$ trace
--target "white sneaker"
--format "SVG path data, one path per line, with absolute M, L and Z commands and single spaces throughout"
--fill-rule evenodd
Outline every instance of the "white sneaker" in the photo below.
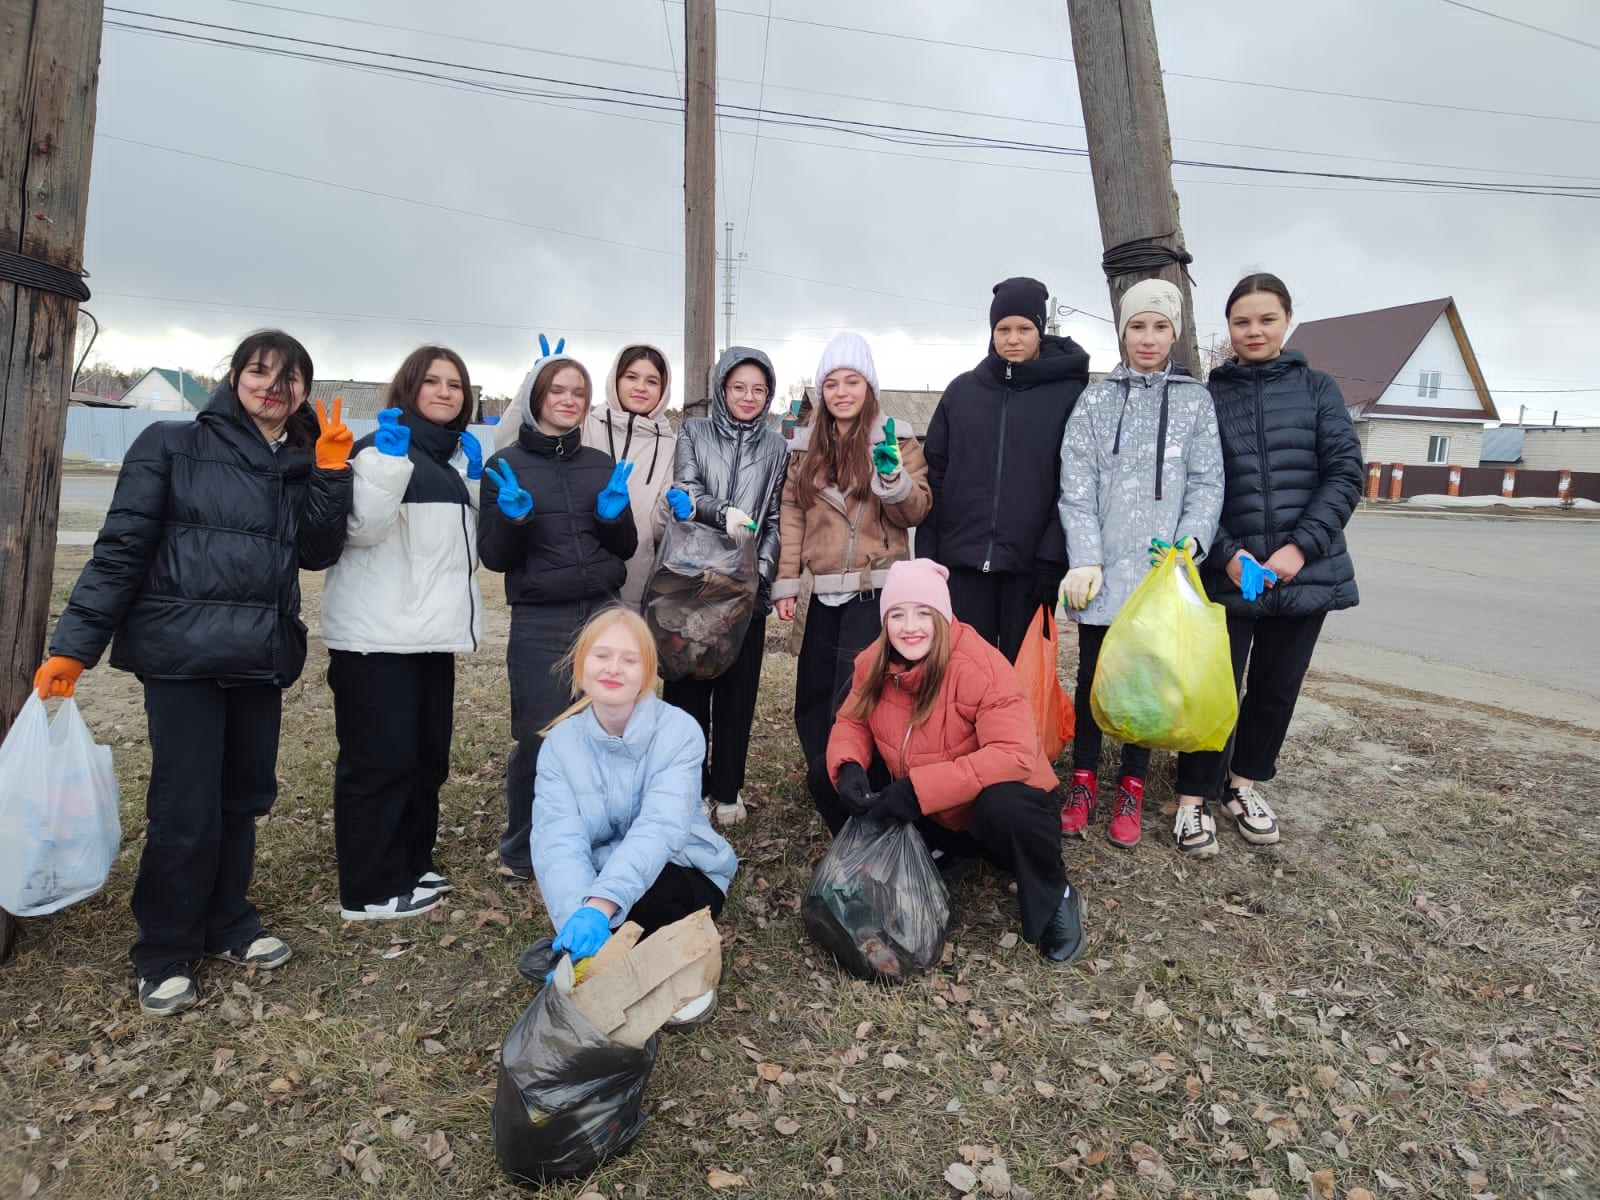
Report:
M 346 921 L 391 920 L 406 918 L 423 914 L 438 906 L 442 898 L 441 893 L 417 886 L 409 895 L 397 896 L 379 904 L 368 904 L 359 909 L 341 908 L 341 918 Z
M 439 872 L 430 870 L 419 877 L 416 885 L 418 889 L 436 892 L 441 894 L 453 890 L 454 886 L 453 881 Z
M 704 795 L 701 801 L 701 811 L 708 822 L 712 821 L 717 807 L 712 801 L 709 795 Z
M 717 990 L 713 988 L 688 1002 L 673 1012 L 670 1018 L 662 1026 L 663 1031 L 683 1031 L 705 1024 L 714 1015 L 717 1005 Z
M 1203 804 L 1187 805 L 1179 804 L 1174 827 L 1174 836 L 1179 850 L 1188 857 L 1207 858 L 1217 855 L 1219 849 L 1215 834 L 1215 822 Z
M 717 825 L 725 828 L 742 823 L 747 819 L 748 811 L 743 801 L 742 792 L 737 794 L 734 802 L 730 804 L 715 804 L 715 818 Z
M 184 975 L 174 975 L 160 981 L 139 980 L 138 998 L 141 1011 L 148 1015 L 164 1017 L 172 1016 L 197 1004 L 197 995 L 192 979 Z
M 263 934 L 252 940 L 242 953 L 235 951 L 223 951 L 209 955 L 209 957 L 239 965 L 260 967 L 264 969 L 273 969 L 288 961 L 292 954 L 290 947 L 279 938 Z

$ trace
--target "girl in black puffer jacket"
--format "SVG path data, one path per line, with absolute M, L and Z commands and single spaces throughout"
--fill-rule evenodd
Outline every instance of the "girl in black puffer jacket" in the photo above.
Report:
M 339 422 L 339 407 L 321 427 L 305 403 L 314 368 L 305 348 L 285 333 L 269 330 L 247 338 L 234 353 L 229 374 L 194 421 L 164 421 L 148 427 L 128 448 L 105 526 L 54 632 L 50 657 L 34 680 L 41 695 L 70 695 L 79 672 L 95 664 L 112 638 L 111 665 L 137 674 L 144 686 L 150 750 L 146 841 L 131 902 L 140 933 L 131 953 L 144 1012 L 168 1016 L 196 1003 L 192 964 L 202 956 L 272 968 L 290 958 L 289 946 L 264 932 L 258 912 L 246 895 L 254 868 L 255 822 L 274 801 L 282 690 L 299 678 L 306 655 L 306 628 L 300 620 L 299 570 L 324 570 L 340 557 L 351 498 L 350 430 Z
M 514 746 L 507 763 L 507 825 L 500 842 L 500 872 L 508 883 L 531 881 L 531 813 L 542 731 L 571 701 L 570 674 L 559 668 L 585 622 L 619 599 L 628 560 L 637 547 L 637 531 L 628 504 L 627 479 L 631 464 L 617 464 L 602 450 L 581 445 L 581 429 L 592 393 L 589 373 L 576 360 L 558 353 L 537 364 L 530 394 L 522 405 L 516 442 L 494 456 L 483 471 L 477 542 L 483 566 L 505 574 L 505 593 L 512 612 L 507 654 Z
M 1236 357 L 1212 372 L 1208 385 L 1216 406 L 1225 470 L 1224 504 L 1216 536 L 1202 570 L 1209 595 L 1226 608 L 1236 684 L 1246 682 L 1233 741 L 1224 752 L 1179 755 L 1177 792 L 1204 797 L 1221 795 L 1243 838 L 1258 845 L 1279 841 L 1277 818 L 1254 786 L 1275 776 L 1276 761 L 1326 613 L 1356 605 L 1359 596 L 1343 530 L 1359 502 L 1364 474 L 1358 438 L 1335 380 L 1309 367 L 1300 352 L 1281 350 L 1293 308 L 1285 285 L 1272 274 L 1254 274 L 1238 282 L 1225 309 Z

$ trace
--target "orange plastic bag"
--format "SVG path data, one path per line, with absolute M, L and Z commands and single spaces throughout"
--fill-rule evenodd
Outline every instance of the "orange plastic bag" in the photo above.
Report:
M 1037 611 L 1019 650 L 1016 666 L 1038 730 L 1046 758 L 1053 762 L 1073 736 L 1075 728 L 1075 716 L 1073 704 L 1062 688 L 1058 672 L 1058 632 L 1054 616 L 1041 605 Z

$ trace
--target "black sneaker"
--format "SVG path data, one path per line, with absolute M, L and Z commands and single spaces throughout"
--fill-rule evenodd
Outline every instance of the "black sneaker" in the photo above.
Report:
M 1039 938 L 1038 949 L 1042 956 L 1055 963 L 1067 965 L 1082 957 L 1087 947 L 1084 926 L 1086 911 L 1082 893 L 1072 888 L 1064 897 Z
M 531 866 L 513 866 L 502 862 L 498 867 L 496 873 L 498 878 L 506 887 L 520 887 L 532 882 L 534 878 Z
M 138 998 L 141 1011 L 148 1015 L 160 1017 L 173 1016 L 197 1004 L 197 995 L 192 979 L 183 975 L 173 975 L 161 980 L 140 980 L 138 986 Z
M 277 937 L 263 934 L 253 939 L 247 946 L 239 950 L 226 950 L 210 954 L 208 957 L 238 965 L 258 967 L 269 970 L 280 966 L 293 956 L 289 946 Z
M 454 887 L 453 880 L 435 870 L 430 870 L 419 876 L 416 884 L 417 888 L 442 894 L 452 891 Z
M 369 903 L 357 909 L 341 907 L 341 918 L 346 921 L 364 921 L 404 919 L 422 915 L 437 907 L 441 901 L 440 893 L 418 887 L 407 894 L 394 897 L 380 903 Z

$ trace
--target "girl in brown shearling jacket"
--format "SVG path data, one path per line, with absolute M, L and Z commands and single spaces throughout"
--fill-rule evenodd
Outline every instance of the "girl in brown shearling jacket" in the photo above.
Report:
M 775 610 L 782 620 L 793 620 L 803 572 L 811 572 L 811 595 L 796 674 L 795 725 L 808 768 L 822 760 L 833 719 L 848 692 L 855 656 L 879 634 L 877 595 L 891 563 L 910 557 L 908 531 L 927 516 L 931 503 L 926 464 L 918 441 L 895 434 L 893 419 L 884 420 L 877 403 L 877 379 L 870 349 L 858 333 L 839 333 L 825 348 L 815 376 L 819 405 L 813 422 L 795 433 L 781 507 L 779 568 L 773 591 Z

